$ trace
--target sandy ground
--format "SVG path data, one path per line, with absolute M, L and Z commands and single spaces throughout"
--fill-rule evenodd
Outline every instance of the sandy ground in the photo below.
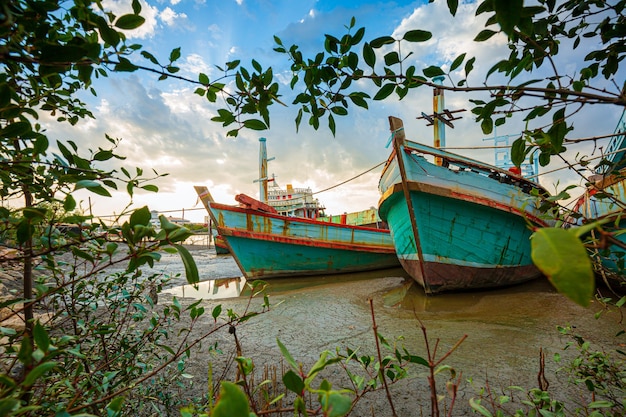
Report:
M 622 327 L 619 313 L 612 313 L 595 320 L 592 314 L 601 308 L 596 304 L 587 310 L 565 299 L 542 280 L 509 289 L 465 294 L 425 297 L 420 289 L 411 287 L 400 303 L 389 304 L 410 282 L 401 269 L 358 275 L 272 281 L 268 292 L 271 308 L 264 311 L 262 297 L 220 298 L 219 293 L 209 295 L 200 303 L 209 313 L 201 317 L 192 334 L 192 338 L 211 332 L 216 326 L 209 312 L 218 305 L 242 314 L 245 310 L 264 312 L 236 328 L 242 356 L 253 358 L 257 381 L 262 380 L 264 371 L 277 369 L 280 376 L 285 366 L 276 339 L 281 341 L 306 372 L 325 350 L 344 353 L 347 347 L 358 349 L 361 355 L 376 355 L 370 299 L 373 303 L 378 330 L 392 345 L 396 339 L 413 354 L 427 357 L 421 325 L 426 327 L 431 351 L 440 359 L 465 334 L 468 338 L 443 363 L 454 368 L 461 381 L 453 415 L 465 415 L 470 412 L 468 403 L 487 383 L 495 393 L 507 392 L 506 387 L 514 385 L 530 388 L 537 386 L 540 350 L 546 354 L 546 376 L 553 392 L 562 394 L 568 376 L 554 373 L 559 366 L 551 358 L 557 353 L 567 357 L 576 353 L 575 349 L 562 350 L 569 340 L 556 331 L 558 325 L 573 325 L 577 332 L 600 349 L 611 350 L 624 341 L 613 337 Z M 201 397 L 205 392 L 209 363 L 216 378 L 236 353 L 234 336 L 225 327 L 210 334 L 202 345 L 193 349 L 187 372 L 193 375 L 192 385 L 184 394 L 190 397 Z M 398 416 L 415 416 L 430 415 L 430 401 L 425 367 L 413 367 L 408 378 L 390 386 Z M 205 248 L 195 248 L 193 252 L 203 279 L 232 278 L 241 274 L 230 256 L 218 256 Z M 383 390 L 362 397 L 351 416 L 387 416 L 392 414 Z M 338 388 L 348 383 L 343 370 L 336 366 L 323 372 L 314 386 L 325 376 Z M 172 274 L 183 270 L 176 255 L 163 257 L 160 265 Z M 442 373 L 438 378 L 440 394 L 444 394 L 449 373 Z M 165 292 L 159 296 L 160 302 L 170 300 L 172 295 Z M 185 296 L 180 303 L 187 305 L 198 300 Z M 184 284 L 183 276 L 171 284 Z M 223 354 L 215 355 L 215 342 Z M 578 395 L 573 392 L 567 392 L 570 399 Z M 447 407 L 445 400 L 441 405 L 442 410 Z M 383 356 L 392 353 L 383 350 Z

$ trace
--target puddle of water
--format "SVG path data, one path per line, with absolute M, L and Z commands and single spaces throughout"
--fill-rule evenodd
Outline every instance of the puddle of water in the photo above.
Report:
M 278 294 L 307 288 L 380 278 L 397 277 L 409 278 L 402 268 L 395 268 L 385 270 L 360 272 L 360 273 L 280 278 L 276 278 L 266 281 L 265 293 L 272 294 Z M 253 282 L 247 282 L 244 277 L 234 277 L 232 278 L 224 278 L 203 281 L 194 286 L 189 284 L 178 286 L 164 290 L 163 292 L 182 298 L 209 299 L 219 299 L 251 296 Z M 261 289 L 256 286 L 255 291 Z
M 234 277 L 232 278 L 224 278 L 199 282 L 197 285 L 188 284 L 163 290 L 163 293 L 167 293 L 180 298 L 211 299 L 221 299 L 238 297 L 245 286 L 246 281 L 244 277 Z

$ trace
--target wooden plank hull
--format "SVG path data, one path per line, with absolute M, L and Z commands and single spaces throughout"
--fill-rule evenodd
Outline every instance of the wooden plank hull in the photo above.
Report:
M 243 207 L 225 205 L 213 202 L 209 204 L 211 215 L 215 218 L 219 233 L 225 240 L 232 255 L 247 279 L 265 279 L 277 277 L 334 274 L 391 268 L 400 266 L 389 231 L 374 228 L 326 223 L 309 219 L 277 215 Z
M 540 277 L 542 273 L 532 264 L 530 242 L 532 225 L 545 226 L 536 207 L 536 200 L 528 192 L 535 186 L 528 181 L 486 164 L 403 139 L 389 159 L 381 177 L 379 188 L 382 194 L 379 204 L 379 213 L 382 220 L 388 223 L 399 259 L 406 271 L 429 293 L 507 286 Z M 446 161 L 444 166 L 437 165 L 424 158 L 423 153 L 437 155 Z M 398 154 L 403 160 L 398 162 Z

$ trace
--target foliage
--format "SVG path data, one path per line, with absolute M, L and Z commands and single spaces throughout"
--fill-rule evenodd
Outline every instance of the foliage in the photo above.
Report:
M 188 313 L 193 324 L 204 311 L 195 305 L 183 312 L 177 302 L 160 308 L 154 304 L 165 278 L 158 275 L 144 276 L 142 271 L 158 262 L 161 250 L 174 251 L 181 255 L 189 284 L 198 282 L 197 266 L 182 243 L 191 233 L 161 217 L 159 232 L 151 226 L 149 208 L 127 209 L 109 223 L 77 211 L 79 191 L 110 198 L 114 191 L 125 191 L 131 204 L 134 193 L 159 191 L 151 181 L 163 176 L 156 172 L 146 175 L 141 168 L 105 169 L 112 161 L 125 159 L 115 151 L 121 139 L 106 136 L 107 146 L 89 149 L 77 142 L 57 140 L 48 136 L 44 125 L 51 121 L 73 125 L 94 116 L 77 95 L 84 89 L 95 95 L 94 80 L 116 73 L 141 70 L 158 74 L 159 79 L 177 78 L 180 48 L 172 50 L 165 64 L 140 45 L 129 43 L 125 33 L 144 24 L 140 0 L 129 1 L 133 11 L 117 17 L 99 1 L 20 0 L 0 3 L 0 199 L 0 244 L 18 249 L 17 257 L 0 259 L 2 269 L 18 267 L 22 272 L 22 291 L 1 301 L 4 314 L 25 324 L 16 328 L 0 327 L 3 336 L 0 348 L 0 415 L 92 413 L 98 415 L 120 415 L 150 401 L 157 409 L 172 400 L 166 385 L 180 383 L 189 346 L 209 335 L 171 347 L 166 340 L 172 324 Z M 241 82 L 233 93 L 224 92 L 224 84 L 201 73 L 198 80 L 185 80 L 198 86 L 196 92 L 212 103 L 223 97 L 233 114 L 234 136 L 241 127 L 270 126 L 266 109 L 273 99 L 271 88 L 256 93 L 253 83 Z M 226 79 L 240 63 L 231 61 L 221 71 Z M 249 114 L 262 114 L 264 122 L 249 118 Z M 233 315 L 226 320 L 234 325 L 238 319 Z M 106 272 L 117 265 L 120 272 Z
M 369 394 L 382 390 L 407 378 L 419 374 L 420 369 L 428 368 L 429 384 L 433 390 L 437 401 L 431 415 L 440 415 L 436 405 L 444 401 L 445 396 L 437 395 L 434 377 L 443 378 L 448 372 L 451 376 L 449 383 L 456 384 L 454 368 L 440 364 L 452 351 L 445 355 L 439 361 L 431 361 L 409 351 L 403 344 L 403 338 L 398 338 L 392 345 L 382 334 L 376 334 L 377 342 L 381 343 L 387 354 L 383 357 L 379 351 L 374 355 L 360 353 L 358 349 L 347 347 L 344 352 L 338 347 L 334 352 L 325 351 L 320 354 L 318 360 L 307 369 L 303 363 L 297 361 L 282 342 L 277 339 L 277 344 L 288 368 L 280 377 L 282 386 L 269 378 L 255 384 L 254 374 L 259 372 L 251 357 L 242 356 L 236 357 L 238 380 L 234 383 L 224 380 L 220 385 L 220 391 L 215 404 L 200 404 L 183 408 L 181 413 L 183 417 L 200 416 L 234 416 L 278 415 L 285 412 L 291 412 L 295 415 L 310 416 L 338 417 L 352 415 L 356 405 Z M 344 372 L 348 382 L 344 388 L 333 388 L 333 383 L 323 375 L 330 374 L 337 378 L 336 373 L 331 370 L 337 366 Z M 396 415 L 392 397 L 387 396 L 391 415 Z M 455 394 L 453 391 L 450 399 L 452 408 Z M 235 335 L 235 344 L 242 349 L 239 343 Z
M 572 327 L 559 327 L 558 332 L 573 340 L 565 345 L 564 350 L 576 347 L 578 354 L 566 363 L 560 353 L 555 354 L 554 361 L 562 367 L 557 370 L 557 374 L 565 374 L 570 385 L 569 390 L 578 389 L 570 398 L 563 398 L 563 393 L 550 392 L 547 385 L 526 390 L 517 386 L 508 387 L 509 394 L 497 396 L 488 389 L 482 389 L 479 394 L 480 398 L 471 398 L 470 403 L 473 410 L 485 417 L 502 416 L 530 417 L 539 416 L 611 416 L 616 417 L 626 415 L 626 394 L 624 352 L 618 349 L 610 353 L 593 350 L 590 342 L 574 332 Z

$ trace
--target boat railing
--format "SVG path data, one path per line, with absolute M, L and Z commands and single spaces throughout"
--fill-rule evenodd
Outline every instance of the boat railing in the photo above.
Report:
M 624 158 L 626 151 L 625 145 L 626 133 L 626 111 L 625 109 L 615 129 L 614 134 L 606 149 L 606 160 L 612 164 L 610 165 L 618 164 L 615 166 L 610 166 L 602 165 L 595 171 L 599 174 L 606 174 L 609 170 L 621 168 L 624 164 L 620 163 Z
M 532 189 L 537 189 L 541 195 L 547 193 L 541 185 L 510 171 L 499 168 L 474 159 L 415 142 L 406 140 L 405 149 L 418 154 L 426 154 L 441 158 L 443 161 L 443 166 L 449 169 L 461 171 L 469 170 L 484 176 L 503 183 L 514 184 L 519 187 L 525 193 L 530 193 Z

